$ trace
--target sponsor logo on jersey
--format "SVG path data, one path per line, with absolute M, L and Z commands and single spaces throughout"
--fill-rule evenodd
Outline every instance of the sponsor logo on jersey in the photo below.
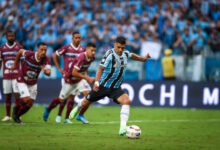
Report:
M 3 52 L 2 54 L 3 56 L 10 55 L 16 55 L 18 53 L 16 52 Z
M 33 71 L 27 71 L 27 76 L 32 79 L 36 79 L 37 75 L 37 73 Z
M 75 53 L 66 53 L 65 56 L 79 56 L 79 54 Z
M 14 61 L 12 60 L 8 60 L 7 62 L 6 60 L 5 66 L 10 69 L 14 63 Z
M 7 68 L 4 72 L 4 74 L 8 74 L 9 72 L 9 70 Z

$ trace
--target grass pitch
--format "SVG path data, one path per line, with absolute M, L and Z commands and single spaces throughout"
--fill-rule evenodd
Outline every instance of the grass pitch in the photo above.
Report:
M 93 106 L 88 109 L 85 115 L 90 122 L 88 125 L 75 120 L 73 124 L 71 124 L 55 123 L 55 117 L 57 113 L 57 109 L 52 111 L 47 123 L 44 122 L 42 118 L 44 110 L 44 106 L 35 106 L 26 114 L 22 118 L 24 124 L 20 125 L 17 124 L 12 121 L 6 122 L 0 122 L 0 150 L 26 150 L 24 149 L 31 150 L 54 150 L 58 149 L 65 150 L 79 150 L 83 149 L 88 150 L 136 150 L 187 150 L 220 150 L 220 110 L 201 110 L 153 108 L 135 107 L 131 107 L 128 126 L 133 124 L 140 126 L 142 133 L 140 139 L 128 139 L 126 136 L 122 137 L 118 136 L 120 116 L 119 118 L 120 107 L 95 107 Z M 2 119 L 5 115 L 5 107 L 0 104 L 0 116 Z M 65 111 L 64 109 L 62 121 L 65 115 Z

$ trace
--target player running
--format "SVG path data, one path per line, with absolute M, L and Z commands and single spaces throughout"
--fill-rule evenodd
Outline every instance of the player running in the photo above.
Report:
M 70 114 L 69 119 L 73 119 L 78 113 L 82 107 L 86 107 L 90 105 L 91 103 L 99 100 L 107 96 L 112 99 L 113 99 L 113 101 L 122 105 L 121 111 L 120 114 L 120 126 L 119 135 L 123 136 L 124 135 L 126 134 L 127 120 L 128 121 L 131 101 L 126 93 L 122 90 L 120 86 L 123 80 L 123 76 L 124 76 L 128 60 L 128 58 L 139 61 L 144 61 L 148 60 L 146 59 L 151 57 L 148 53 L 145 57 L 141 57 L 135 54 L 128 51 L 124 50 L 126 43 L 126 39 L 123 37 L 117 37 L 116 42 L 114 45 L 114 48 L 107 51 L 102 60 L 99 68 L 96 74 L 96 80 L 92 91 L 88 94 L 86 98 L 73 109 Z
M 58 98 L 55 98 L 48 107 L 45 108 L 45 111 L 43 117 L 44 121 L 47 121 L 50 113 L 52 109 L 56 107 L 59 103 L 64 103 L 69 96 L 73 93 L 75 93 L 79 90 L 83 88 L 85 85 L 85 83 L 88 87 L 87 83 L 88 82 L 90 83 L 94 83 L 95 79 L 96 78 L 90 77 L 88 75 L 88 69 L 90 65 L 95 59 L 96 45 L 92 43 L 88 43 L 86 47 L 86 52 L 81 53 L 81 54 L 73 59 L 73 61 L 69 62 L 69 67 L 67 71 L 64 75 L 63 78 L 64 78 L 64 82 Z M 85 80 L 87 81 L 87 82 L 81 82 Z
M 32 106 L 36 98 L 37 94 L 37 80 L 40 72 L 42 71 L 48 76 L 50 75 L 51 71 L 51 63 L 50 59 L 47 55 L 46 57 L 47 45 L 42 42 L 37 45 L 37 52 L 21 49 L 18 53 L 16 57 L 15 61 L 11 69 L 15 69 L 21 57 L 25 59 L 22 63 L 21 69 L 19 70 L 19 74 L 17 80 L 17 85 L 19 90 L 21 101 L 19 105 L 14 107 L 13 116 L 14 121 L 18 123 L 21 123 L 20 116 L 27 112 Z
M 79 32 L 73 32 L 72 37 L 72 39 L 73 43 L 66 45 L 56 51 L 53 55 L 53 60 L 59 71 L 62 75 L 61 85 L 63 86 L 64 82 L 64 78 L 63 77 L 64 75 L 68 70 L 70 66 L 70 62 L 74 60 L 74 58 L 80 54 L 80 53 L 85 52 L 85 48 L 84 47 L 80 45 L 81 40 L 81 36 Z M 69 124 L 73 123 L 68 119 L 69 114 L 73 107 L 74 103 L 74 99 L 75 95 L 77 95 L 81 93 L 83 93 L 84 97 L 85 95 L 86 97 L 91 90 L 91 88 L 89 85 L 86 80 L 82 80 L 81 83 L 81 85 L 77 91 L 73 91 L 69 97 L 68 102 L 67 101 L 64 101 L 60 103 L 59 108 L 58 114 L 56 118 L 56 122 L 59 123 L 61 122 L 61 115 L 66 103 L 67 102 L 67 106 L 66 115 L 64 122 L 65 123 L 69 123 Z M 87 107 L 83 108 L 77 117 L 77 120 L 81 120 L 84 123 L 89 123 L 88 119 L 87 121 L 83 114 L 87 109 Z M 58 59 L 59 56 L 63 56 L 64 60 L 64 67 L 62 70 L 60 67 Z M 55 98 L 51 103 L 51 105 L 56 105 L 58 98 Z M 49 110 L 47 107 L 49 113 L 51 108 L 49 106 Z
M 13 64 L 18 51 L 23 47 L 19 44 L 15 42 L 15 33 L 11 31 L 7 31 L 6 35 L 7 43 L 0 47 L 0 71 L 1 69 L 1 64 L 3 60 L 3 93 L 6 94 L 6 116 L 1 120 L 3 121 L 7 121 L 11 120 L 11 106 L 12 100 L 11 102 L 12 93 L 14 93 L 15 99 L 15 105 L 18 105 L 19 101 L 19 92 L 16 86 L 16 80 L 18 73 L 19 67 L 19 63 L 13 71 L 11 68 Z

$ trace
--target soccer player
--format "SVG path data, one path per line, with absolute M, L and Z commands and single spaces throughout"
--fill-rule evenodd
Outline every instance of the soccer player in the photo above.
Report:
M 19 70 L 19 74 L 17 78 L 17 84 L 19 91 L 21 100 L 19 105 L 14 107 L 13 116 L 14 121 L 18 123 L 21 123 L 20 116 L 27 112 L 30 109 L 34 102 L 36 98 L 37 94 L 37 80 L 40 72 L 42 71 L 48 76 L 50 75 L 51 71 L 51 63 L 50 59 L 47 55 L 46 57 L 47 45 L 42 42 L 37 45 L 37 52 L 21 49 L 16 56 L 16 58 L 14 63 L 12 67 L 12 70 L 16 68 L 21 57 L 23 57 L 24 61 L 22 63 L 21 69 Z
M 88 43 L 86 47 L 86 52 L 81 53 L 79 56 L 75 57 L 73 61 L 70 62 L 70 65 L 67 71 L 64 75 L 63 78 L 64 78 L 64 82 L 58 98 L 55 98 L 48 107 L 45 108 L 45 111 L 43 117 L 44 121 L 47 121 L 50 113 L 52 109 L 56 107 L 59 103 L 64 103 L 71 93 L 76 92 L 83 86 L 84 86 L 82 81 L 83 79 L 90 83 L 94 83 L 95 79 L 96 78 L 90 77 L 88 75 L 88 69 L 91 63 L 94 61 L 95 57 L 96 48 L 95 44 L 91 43 Z
M 66 73 L 70 66 L 70 62 L 77 56 L 81 53 L 86 51 L 84 47 L 80 45 L 81 40 L 81 36 L 79 32 L 73 32 L 72 37 L 72 39 L 73 43 L 66 45 L 56 51 L 53 55 L 53 60 L 59 71 L 62 75 L 62 76 Z M 85 95 L 86 97 L 91 90 L 91 88 L 89 85 L 86 80 L 81 80 L 81 85 L 77 91 L 73 91 L 69 97 L 67 105 L 66 116 L 64 122 L 65 123 L 72 123 L 68 118 L 69 114 L 73 107 L 74 103 L 74 97 L 80 93 L 83 93 L 84 97 Z M 56 122 L 59 123 L 61 122 L 61 115 L 67 101 L 63 101 L 61 104 L 60 102 L 58 114 L 56 118 Z M 83 122 L 84 123 L 90 123 L 86 119 L 83 114 L 87 109 L 87 107 L 83 108 L 77 117 L 77 120 L 79 120 Z M 59 56 L 63 56 L 64 60 L 64 67 L 62 70 L 60 67 L 58 59 Z M 58 99 L 58 98 L 55 98 L 52 102 L 55 106 Z M 63 86 L 64 82 L 63 76 L 60 84 Z M 47 111 L 50 111 L 50 107 L 49 110 Z
M 144 61 L 148 60 L 146 59 L 151 57 L 148 53 L 145 57 L 141 57 L 135 54 L 128 51 L 124 50 L 126 43 L 126 39 L 123 37 L 117 37 L 114 46 L 114 48 L 107 51 L 102 60 L 99 68 L 96 74 L 96 80 L 92 91 L 88 94 L 86 98 L 73 109 L 70 114 L 69 119 L 73 119 L 75 117 L 82 107 L 86 107 L 91 104 L 91 103 L 99 100 L 107 96 L 112 99 L 113 99 L 113 101 L 122 105 L 120 116 L 120 126 L 119 135 L 123 136 L 124 135 L 126 134 L 126 129 L 127 125 L 126 125 L 129 117 L 129 113 L 131 101 L 126 93 L 122 90 L 120 86 L 123 80 L 123 77 L 125 73 L 126 67 L 128 62 L 128 58 L 139 61 Z
M 1 70 L 1 65 L 3 60 L 3 93 L 6 94 L 6 115 L 2 120 L 2 121 L 6 121 L 11 120 L 11 106 L 12 100 L 11 102 L 12 93 L 14 93 L 15 99 L 15 105 L 18 105 L 19 101 L 19 94 L 18 90 L 16 86 L 16 80 L 18 73 L 19 68 L 19 64 L 17 64 L 16 68 L 13 70 L 11 70 L 11 68 L 13 64 L 17 53 L 22 47 L 21 45 L 15 42 L 15 33 L 11 31 L 7 31 L 6 35 L 7 41 L 7 43 L 0 47 L 0 68 Z

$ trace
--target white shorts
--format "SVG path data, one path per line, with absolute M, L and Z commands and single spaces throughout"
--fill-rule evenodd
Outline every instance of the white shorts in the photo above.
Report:
M 3 79 L 3 93 L 6 94 L 15 93 L 19 93 L 17 85 L 17 83 L 16 79 L 11 80 Z
M 17 85 L 19 90 L 20 96 L 20 98 L 29 97 L 34 100 L 36 100 L 37 94 L 37 84 L 32 85 L 28 85 L 25 83 L 17 82 Z
M 91 88 L 87 81 L 83 79 L 83 81 L 82 79 L 79 83 L 73 84 L 69 84 L 64 81 L 64 79 L 61 80 L 62 86 L 62 88 L 60 93 L 59 98 L 64 99 L 68 98 L 71 95 L 78 95 L 83 92 L 86 91 L 91 91 Z

